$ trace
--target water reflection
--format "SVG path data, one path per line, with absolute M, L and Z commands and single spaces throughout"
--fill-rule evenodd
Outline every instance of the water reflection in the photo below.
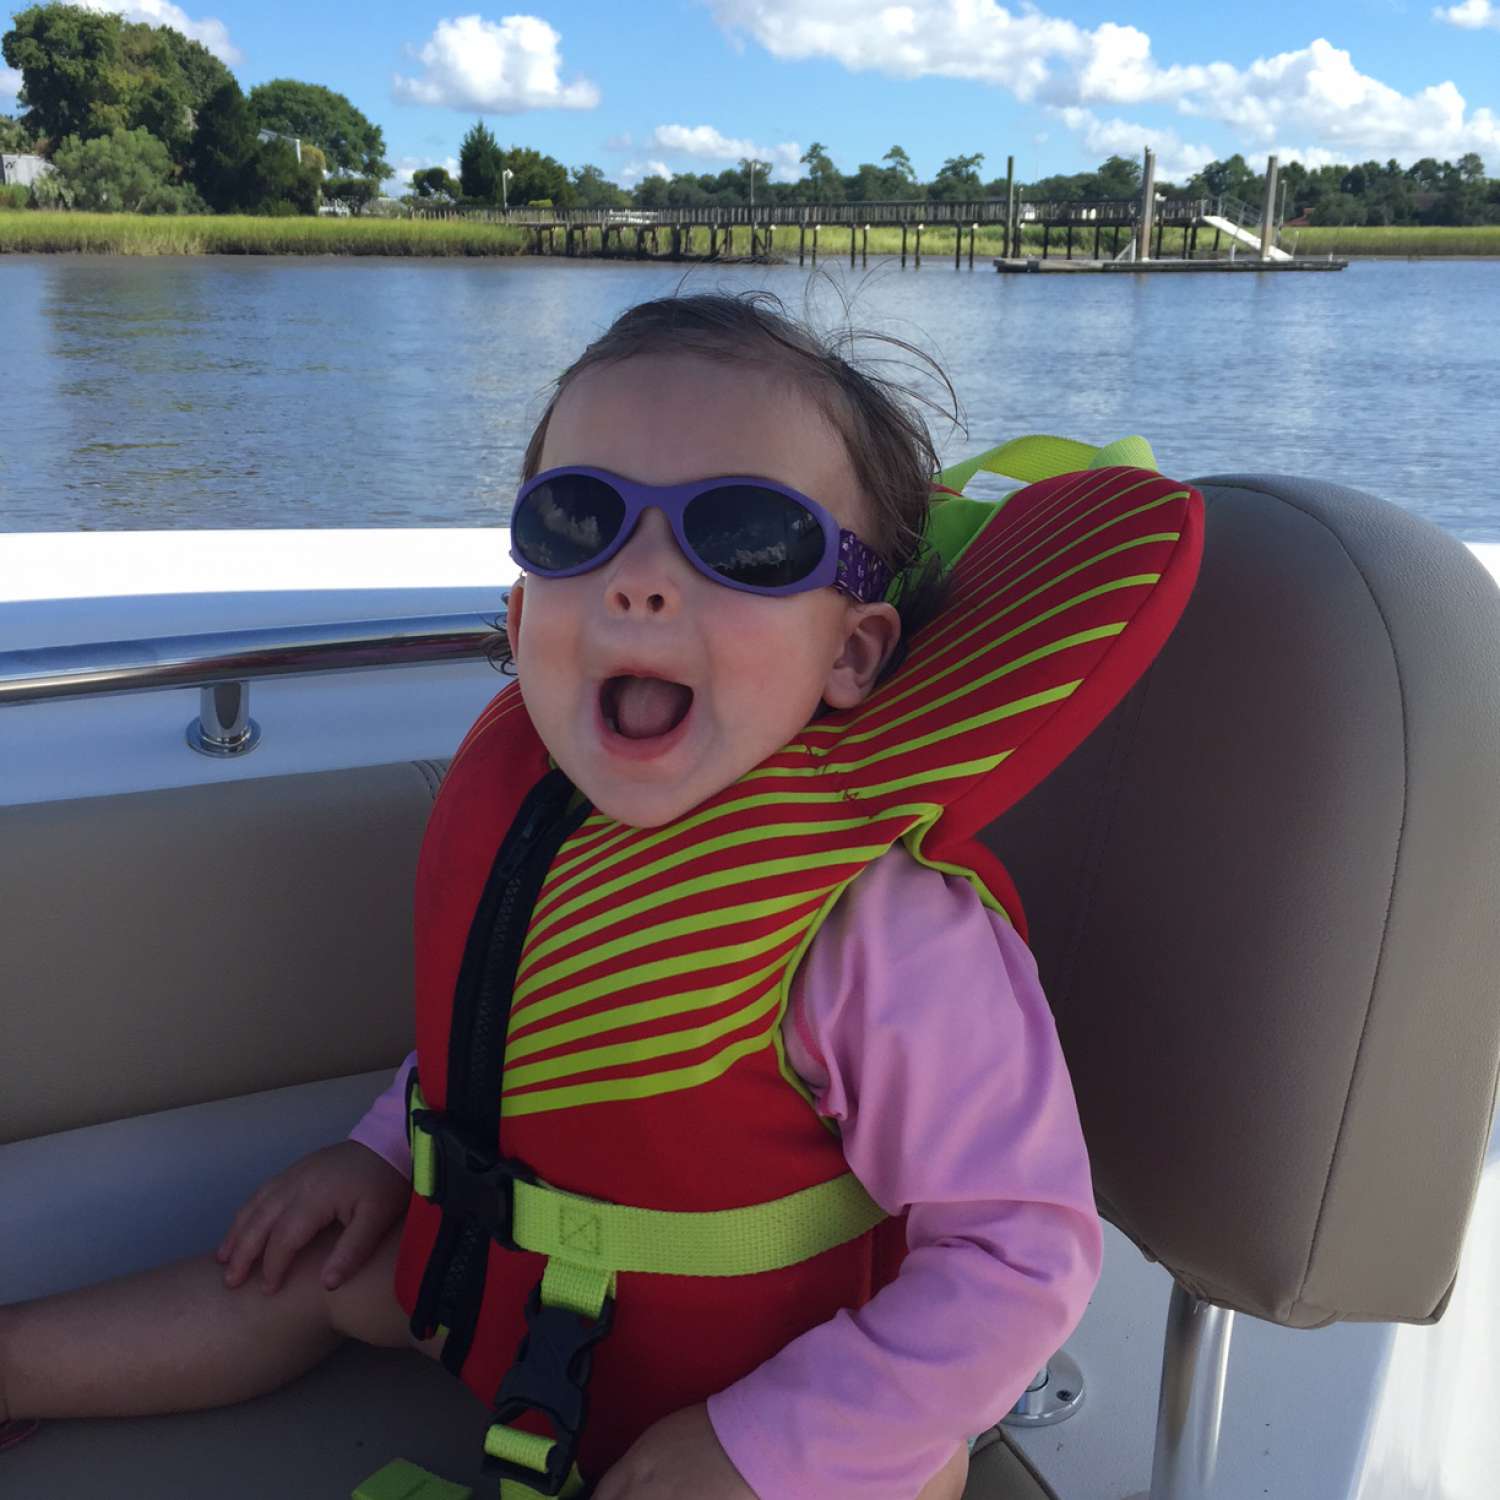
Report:
M 0 529 L 494 524 L 502 518 L 548 381 L 626 305 L 680 284 L 683 267 L 634 265 L 33 257 L 0 261 L 0 376 L 8 396 L 0 443 Z M 971 436 L 938 431 L 945 458 L 1030 430 L 1105 440 L 1133 431 L 1149 436 L 1167 470 L 1190 474 L 1259 470 L 1319 475 L 1382 493 L 1470 539 L 1500 539 L 1500 502 L 1482 477 L 1500 389 L 1500 262 L 1361 264 L 1338 276 L 1103 278 L 1000 277 L 930 261 L 920 273 L 879 262 L 866 273 L 826 260 L 827 281 L 790 268 L 693 268 L 688 286 L 773 288 L 797 311 L 807 299 L 827 316 L 848 296 L 855 322 L 903 336 L 934 352 L 954 379 L 970 418 Z

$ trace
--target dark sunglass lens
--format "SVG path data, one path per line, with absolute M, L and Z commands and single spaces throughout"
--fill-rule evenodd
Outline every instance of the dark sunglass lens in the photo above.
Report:
M 729 485 L 706 492 L 690 501 L 683 518 L 684 536 L 703 563 L 732 582 L 763 588 L 779 588 L 805 580 L 815 571 L 824 555 L 825 541 L 819 519 L 791 497 L 758 486 Z
M 563 474 L 539 484 L 520 501 L 512 518 L 512 544 L 525 565 L 539 573 L 563 572 L 580 567 L 598 555 L 615 539 L 626 513 L 623 500 L 611 485 L 601 479 L 581 474 Z

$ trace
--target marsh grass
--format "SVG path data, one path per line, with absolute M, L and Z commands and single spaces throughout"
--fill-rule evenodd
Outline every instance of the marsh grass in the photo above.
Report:
M 1500 256 L 1500 225 L 1450 227 L 1436 226 L 1347 227 L 1306 228 L 1285 231 L 1282 244 L 1291 249 L 1294 235 L 1297 254 L 1360 256 Z
M 297 218 L 234 216 L 152 217 L 138 215 L 18 211 L 0 213 L 0 253 L 63 252 L 140 255 L 251 254 L 274 255 L 505 256 L 527 254 L 531 238 L 525 229 L 477 219 L 440 220 Z M 1301 255 L 1384 256 L 1500 256 L 1500 225 L 1475 227 L 1309 228 L 1286 232 L 1281 243 Z M 930 226 L 922 235 L 922 258 L 935 263 L 954 258 L 954 229 L 950 226 Z M 818 261 L 848 260 L 851 245 L 848 227 L 824 226 L 818 236 Z M 868 235 L 868 255 L 884 257 L 900 255 L 900 228 L 872 228 Z M 1004 237 L 998 227 L 983 227 L 975 238 L 975 265 L 1001 255 Z M 800 235 L 795 225 L 776 228 L 773 249 L 778 258 L 796 260 Z M 709 253 L 710 231 L 700 227 L 685 235 L 685 252 L 700 257 Z M 1161 255 L 1181 256 L 1185 231 L 1174 228 L 1162 236 Z M 1040 228 L 1025 226 L 1021 254 L 1039 255 L 1043 246 Z M 1074 258 L 1093 256 L 1093 229 L 1074 232 Z M 748 229 L 738 225 L 732 246 L 736 259 L 749 253 Z M 1213 231 L 1199 229 L 1198 256 L 1213 255 Z M 1100 256 L 1112 256 L 1116 238 L 1108 228 L 1100 236 Z M 1048 254 L 1063 255 L 1066 232 L 1052 231 Z M 658 256 L 670 254 L 670 231 L 658 232 Z M 907 233 L 908 258 L 916 259 L 916 233 Z M 863 257 L 866 238 L 861 230 L 855 236 L 856 256 Z M 967 265 L 970 236 L 962 230 L 962 264 Z M 812 231 L 806 235 L 806 256 L 812 260 Z M 589 235 L 589 252 L 597 253 L 598 235 Z M 633 253 L 633 236 L 626 232 L 626 253 Z M 1218 253 L 1230 253 L 1225 240 Z M 721 234 L 718 253 L 726 254 Z
M 253 254 L 270 255 L 484 256 L 519 254 L 527 241 L 521 230 L 485 222 L 226 216 L 154 216 L 150 215 L 26 212 L 0 214 L 0 253 L 61 252 L 139 255 Z

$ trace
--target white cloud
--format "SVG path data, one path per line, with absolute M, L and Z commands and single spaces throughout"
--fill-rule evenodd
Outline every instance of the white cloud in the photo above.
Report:
M 1435 8 L 1432 13 L 1434 18 L 1463 29 L 1478 29 L 1488 27 L 1500 29 L 1500 9 L 1490 0 L 1463 0 L 1463 2 L 1452 6 Z
M 0 100 L 13 101 L 20 91 L 22 84 L 22 75 L 18 70 L 7 67 L 0 66 Z
M 1218 153 L 1207 146 L 1184 143 L 1174 130 L 1149 127 L 1119 118 L 1102 120 L 1091 111 L 1079 106 L 1065 106 L 1056 111 L 1065 125 L 1079 135 L 1089 150 L 1100 156 L 1118 155 L 1133 157 L 1145 146 L 1156 152 L 1158 178 L 1170 181 L 1184 181 L 1215 159 Z
M 546 22 L 531 15 L 509 15 L 497 23 L 475 14 L 439 21 L 431 37 L 420 48 L 408 47 L 409 54 L 423 66 L 420 76 L 394 75 L 393 92 L 398 100 L 491 113 L 507 114 L 542 108 L 591 109 L 600 102 L 599 88 L 584 78 L 565 85 L 561 79 L 560 34 Z
M 168 26 L 199 42 L 226 64 L 235 64 L 244 60 L 241 52 L 231 43 L 226 25 L 216 18 L 192 20 L 182 8 L 168 0 L 74 0 L 83 8 L 98 12 L 115 12 L 132 22 L 142 22 L 155 26 Z
M 1091 30 L 1032 8 L 1011 11 L 992 0 L 912 0 L 871 10 L 867 0 L 704 0 L 734 39 L 747 36 L 782 59 L 830 58 L 853 71 L 878 71 L 894 76 L 968 79 L 1004 88 L 1020 100 L 1074 113 L 1074 128 L 1098 141 L 1107 135 L 1132 152 L 1151 137 L 1145 128 L 1099 119 L 1089 106 L 1154 104 L 1227 127 L 1241 149 L 1265 151 L 1277 140 L 1306 137 L 1305 153 L 1327 149 L 1348 156 L 1414 158 L 1500 151 L 1500 122 L 1491 108 L 1470 108 L 1451 81 L 1406 94 L 1356 70 L 1349 53 L 1320 38 L 1297 50 L 1255 60 L 1243 68 L 1226 62 L 1164 66 L 1153 58 L 1150 36 L 1134 27 L 1107 22 Z M 1454 8 L 1470 26 L 1497 14 L 1497 0 L 1465 0 Z
M 672 124 L 655 127 L 651 143 L 664 151 L 697 159 L 735 163 L 746 157 L 773 163 L 772 176 L 793 182 L 801 175 L 800 160 L 804 149 L 796 142 L 786 142 L 773 146 L 762 145 L 748 139 L 727 137 L 714 127 L 707 125 L 688 126 Z
M 450 155 L 437 160 L 429 156 L 402 155 L 394 164 L 394 170 L 391 178 L 386 179 L 384 186 L 388 188 L 393 184 L 397 193 L 404 193 L 411 190 L 411 180 L 415 172 L 433 166 L 442 166 L 456 179 L 460 170 L 457 156 Z
M 617 175 L 617 179 L 623 186 L 630 187 L 646 177 L 659 176 L 670 179 L 673 174 L 669 164 L 659 160 L 650 160 L 643 162 L 631 162 L 621 169 Z

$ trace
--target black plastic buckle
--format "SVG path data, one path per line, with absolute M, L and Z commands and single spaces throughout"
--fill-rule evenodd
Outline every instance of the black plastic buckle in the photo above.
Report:
M 501 1381 L 490 1420 L 503 1425 L 532 1410 L 541 1413 L 551 1424 L 555 1434 L 545 1473 L 504 1459 L 487 1457 L 484 1469 L 529 1485 L 543 1495 L 559 1495 L 574 1465 L 578 1441 L 587 1415 L 588 1398 L 586 1388 L 591 1369 L 593 1347 L 611 1330 L 615 1299 L 606 1296 L 599 1317 L 588 1324 L 571 1309 L 542 1305 L 539 1285 L 531 1293 L 525 1309 L 527 1328 L 518 1349 L 516 1361 Z
M 434 1202 L 440 1205 L 445 1215 L 471 1219 L 481 1224 L 502 1247 L 514 1251 L 520 1248 L 513 1239 L 514 1181 L 536 1182 L 535 1173 L 522 1162 L 498 1156 L 493 1147 L 486 1147 L 443 1112 L 417 1109 L 411 1116 L 414 1129 L 421 1130 L 434 1141 L 436 1162 Z

